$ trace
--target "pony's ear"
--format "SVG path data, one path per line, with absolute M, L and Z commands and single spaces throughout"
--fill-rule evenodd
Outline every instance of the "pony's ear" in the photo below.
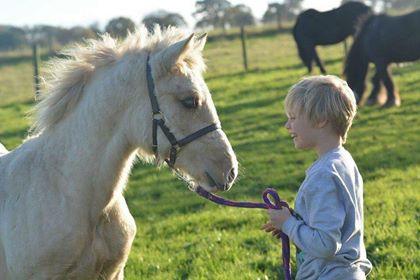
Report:
M 165 49 L 162 55 L 162 57 L 169 68 L 176 64 L 179 60 L 182 60 L 186 53 L 194 48 L 193 42 L 194 43 L 193 37 L 194 39 L 194 33 L 187 38 L 172 45 Z
M 207 37 L 207 33 L 205 33 L 200 35 L 195 38 L 195 42 L 194 47 L 199 50 L 201 51 L 203 50 L 206 43 Z

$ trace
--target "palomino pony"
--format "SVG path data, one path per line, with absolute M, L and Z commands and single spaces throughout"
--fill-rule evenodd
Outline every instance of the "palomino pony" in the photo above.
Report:
M 87 46 L 79 46 L 69 53 L 70 58 L 55 61 L 51 70 L 52 78 L 46 82 L 48 95 L 36 106 L 37 118 L 33 128 L 33 136 L 16 149 L 0 157 L 0 275 L 2 280 L 41 279 L 123 279 L 125 265 L 136 231 L 136 226 L 122 194 L 136 153 L 147 160 L 155 159 L 160 162 L 170 157 L 169 152 L 174 150 L 177 154 L 176 160 L 171 161 L 173 167 L 196 186 L 200 185 L 209 191 L 226 190 L 230 188 L 237 174 L 237 160 L 229 142 L 219 125 L 219 120 L 211 96 L 202 76 L 205 66 L 201 54 L 207 36 L 186 38 L 180 30 L 172 28 L 162 31 L 157 27 L 151 35 L 143 26 L 120 43 L 105 35 L 101 40 L 91 40 Z M 152 103 L 159 108 L 160 112 L 152 114 Z M 181 139 L 178 146 L 172 139 Z M 162 129 L 155 129 L 154 122 Z
M 371 8 L 362 3 L 350 1 L 335 9 L 324 12 L 320 12 L 314 9 L 307 10 L 300 14 L 297 19 L 293 30 L 293 34 L 298 50 L 299 55 L 302 61 L 307 68 L 310 74 L 312 71 L 312 65 L 314 61 L 320 69 L 323 74 L 327 73 L 316 51 L 316 45 L 329 45 L 338 43 L 344 40 L 349 36 L 355 34 L 358 27 L 363 18 L 371 13 Z
M 412 61 L 420 59 L 420 10 L 401 16 L 395 16 L 381 15 L 371 16 L 365 23 L 356 37 L 347 57 L 344 73 L 348 83 L 356 95 L 356 100 L 360 103 L 366 86 L 365 81 L 370 61 L 375 64 L 376 71 L 372 79 L 373 87 L 369 98 L 366 104 L 371 105 L 378 103 L 378 94 L 381 90 L 382 84 L 385 86 L 387 93 L 387 100 L 383 107 L 400 106 L 400 97 L 394 86 L 391 76 L 389 65 L 394 62 L 401 62 Z

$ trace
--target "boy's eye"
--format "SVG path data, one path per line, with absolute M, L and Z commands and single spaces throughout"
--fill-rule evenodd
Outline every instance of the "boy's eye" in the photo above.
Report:
M 181 100 L 181 104 L 182 103 L 184 107 L 191 109 L 194 109 L 198 107 L 199 105 L 199 98 L 196 96 L 191 96 L 193 97 L 188 97 L 184 99 Z

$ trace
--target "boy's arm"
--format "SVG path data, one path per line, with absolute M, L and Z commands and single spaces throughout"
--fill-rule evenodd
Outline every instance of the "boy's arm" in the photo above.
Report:
M 330 173 L 324 174 L 314 175 L 308 186 L 307 191 L 304 195 L 304 199 L 309 219 L 307 225 L 304 221 L 299 220 L 292 216 L 283 223 L 282 229 L 298 247 L 303 251 L 313 256 L 326 258 L 331 257 L 337 253 L 341 247 L 341 232 L 340 230 L 343 225 L 345 217 L 345 209 L 343 204 L 339 199 L 337 180 L 334 180 L 334 175 Z

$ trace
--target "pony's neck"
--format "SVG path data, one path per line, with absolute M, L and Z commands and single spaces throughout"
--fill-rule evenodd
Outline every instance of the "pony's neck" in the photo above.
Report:
M 107 92 L 95 92 L 92 86 L 87 88 L 82 99 L 70 114 L 52 129 L 40 135 L 49 144 L 45 147 L 63 147 L 58 153 L 49 153 L 50 157 L 60 163 L 58 167 L 61 172 L 65 173 L 72 183 L 70 183 L 83 201 L 89 205 L 92 216 L 100 215 L 106 206 L 110 204 L 116 195 L 120 195 L 125 185 L 136 154 L 137 146 L 129 141 L 127 123 L 128 105 L 124 104 L 123 97 L 119 98 L 117 93 L 121 86 L 106 86 Z M 147 92 L 143 92 L 142 96 L 147 98 Z M 65 189 L 69 186 L 61 186 Z M 140 111 L 142 106 L 138 106 Z
M 125 184 L 135 156 L 135 148 L 131 146 L 125 138 L 123 134 L 117 131 L 111 131 L 99 133 L 88 129 L 92 125 L 97 125 L 87 122 L 86 127 L 77 129 L 75 128 L 69 129 L 66 134 L 61 128 L 45 135 L 45 141 L 50 142 L 44 146 L 55 147 L 62 147 L 62 151 L 58 153 L 50 153 L 50 158 L 59 163 L 55 168 L 60 169 L 61 173 L 66 175 L 67 185 L 60 185 L 64 188 L 73 188 L 72 193 L 77 194 L 75 198 L 79 197 L 93 209 L 90 210 L 91 215 L 95 216 L 100 213 L 111 201 L 115 195 L 121 194 Z M 70 190 L 63 190 L 67 192 Z

